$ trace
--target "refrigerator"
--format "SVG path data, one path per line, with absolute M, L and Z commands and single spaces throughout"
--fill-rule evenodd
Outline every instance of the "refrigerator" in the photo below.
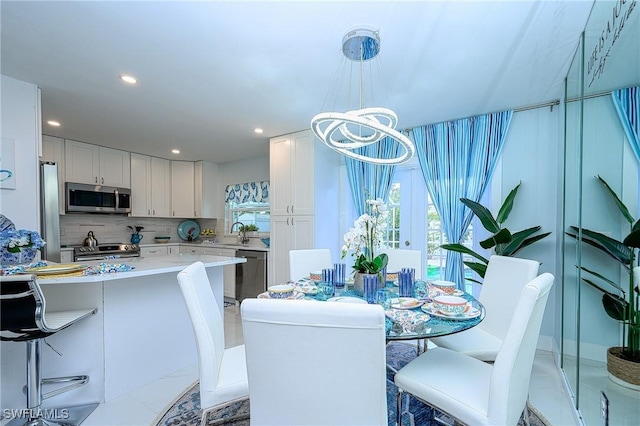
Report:
M 41 255 L 42 259 L 53 262 L 61 262 L 60 229 L 59 193 L 58 178 L 58 164 L 49 162 L 40 162 L 40 211 L 41 218 L 40 233 L 42 238 L 46 243 L 41 250 Z

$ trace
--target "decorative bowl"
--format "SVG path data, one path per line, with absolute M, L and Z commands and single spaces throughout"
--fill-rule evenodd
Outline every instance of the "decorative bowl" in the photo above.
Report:
M 452 294 L 455 292 L 456 288 L 456 283 L 455 283 L 451 281 L 437 280 L 433 280 L 435 281 L 431 281 L 431 285 L 432 285 L 437 289 L 447 294 Z
M 265 238 L 260 238 L 261 242 L 268 248 L 270 247 L 270 238 L 268 237 L 263 237 Z
M 154 238 L 154 239 L 156 243 L 167 243 L 170 239 L 170 237 L 168 236 L 158 236 Z
M 278 284 L 280 285 L 269 286 L 267 290 L 268 290 L 269 296 L 274 299 L 286 299 L 293 296 L 294 290 L 294 286 L 289 284 Z
M 444 295 L 436 296 L 433 300 L 433 305 L 435 309 L 444 314 L 455 315 L 463 314 L 466 309 L 467 305 L 467 300 L 461 297 L 456 296 Z
M 392 282 L 397 280 L 398 278 L 398 272 L 389 272 L 389 270 L 386 274 L 386 281 L 388 282 Z

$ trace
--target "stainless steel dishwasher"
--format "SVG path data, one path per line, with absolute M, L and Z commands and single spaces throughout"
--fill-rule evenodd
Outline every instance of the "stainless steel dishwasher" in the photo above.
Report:
M 266 291 L 267 275 L 267 252 L 251 250 L 242 250 L 236 250 L 236 257 L 242 258 L 246 258 L 247 261 L 236 265 L 236 290 L 235 294 L 236 300 L 241 301 L 247 298 L 255 298 L 257 295 Z

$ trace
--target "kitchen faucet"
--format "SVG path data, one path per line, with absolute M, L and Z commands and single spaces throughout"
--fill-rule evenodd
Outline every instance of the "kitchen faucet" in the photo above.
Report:
M 231 225 L 230 232 L 233 232 L 233 229 L 235 225 L 239 224 L 240 226 L 239 231 L 242 235 L 241 239 L 241 243 L 246 245 L 249 241 L 249 239 L 246 235 L 245 226 L 242 222 L 236 221 L 238 222 L 235 222 Z

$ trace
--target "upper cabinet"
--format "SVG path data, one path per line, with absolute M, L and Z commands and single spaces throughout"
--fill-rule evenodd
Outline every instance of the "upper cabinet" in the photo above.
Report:
M 65 180 L 64 159 L 64 141 L 63 139 L 46 135 L 43 135 L 42 142 L 42 154 L 41 161 L 56 163 L 58 167 L 57 175 L 58 173 L 59 201 L 59 214 L 65 214 L 65 197 L 64 184 Z
M 130 166 L 130 156 L 129 152 L 122 151 L 70 140 L 65 140 L 65 167 L 66 181 L 71 182 L 93 184 L 117 187 L 130 188 L 131 183 Z
M 132 209 L 131 216 L 136 217 L 170 217 L 170 198 L 171 178 L 170 161 L 163 159 L 139 154 L 131 153 L 131 175 Z
M 190 218 L 196 216 L 195 207 L 194 163 L 187 161 L 171 161 L 171 217 L 177 217 Z
M 219 182 L 218 168 L 217 164 L 203 161 L 199 161 L 194 163 L 195 205 L 195 218 L 214 218 L 218 217 L 218 206 L 221 204 L 216 201 L 222 200 L 222 196 L 219 192 L 218 180 Z
M 270 197 L 271 215 L 303 215 L 314 214 L 314 139 L 313 134 L 310 130 L 272 138 L 270 142 L 270 170 L 271 192 Z

